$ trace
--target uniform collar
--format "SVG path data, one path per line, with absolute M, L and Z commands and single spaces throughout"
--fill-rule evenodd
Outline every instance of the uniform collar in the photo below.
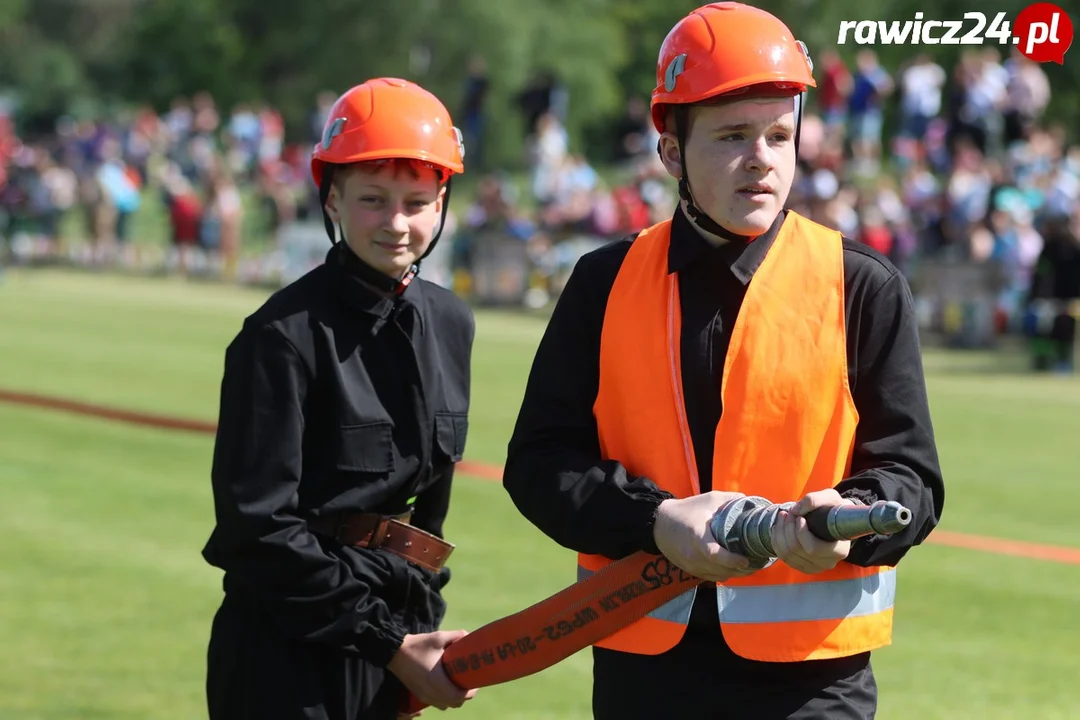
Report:
M 747 285 L 764 260 L 786 217 L 786 210 L 781 212 L 767 231 L 752 241 L 750 237 L 733 234 L 727 236 L 728 242 L 718 246 L 712 244 L 697 231 L 679 206 L 676 210 L 672 222 L 668 259 L 668 272 L 672 273 L 687 269 L 697 261 L 709 257 L 721 259 L 731 270 L 733 274 L 743 285 Z
M 418 322 L 423 323 L 422 314 L 418 311 L 423 295 L 418 277 L 409 283 L 400 295 L 392 294 L 391 288 L 394 284 L 388 277 L 371 267 L 357 256 L 345 242 L 338 242 L 328 252 L 325 263 L 330 272 L 333 292 L 347 305 L 372 317 L 374 321 L 371 330 L 374 335 L 395 312 L 407 307 L 415 308 Z

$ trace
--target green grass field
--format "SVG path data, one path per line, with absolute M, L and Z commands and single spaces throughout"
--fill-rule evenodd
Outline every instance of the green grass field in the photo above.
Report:
M 220 576 L 198 554 L 212 525 L 209 474 L 212 437 L 143 428 L 0 403 L 0 486 L 4 491 L 4 534 L 0 564 L 0 720 L 187 720 L 204 717 L 202 689 L 205 647 L 211 617 L 220 598 Z M 1080 623 L 1075 616 L 1080 589 L 1080 566 L 1033 561 L 927 543 L 902 563 L 894 645 L 875 655 L 882 696 L 880 718 L 1080 718 Z M 0 387 L 58 395 L 128 408 L 214 420 L 223 348 L 246 315 L 265 297 L 260 292 L 178 281 L 106 277 L 83 273 L 9 270 L 0 283 Z M 948 492 L 943 529 L 1080 548 L 1078 461 L 1080 379 L 1028 376 L 992 357 L 927 352 L 926 363 Z M 574 557 L 545 539 L 517 514 L 498 483 L 460 475 L 446 532 L 455 543 L 448 626 L 472 628 L 527 606 L 574 581 Z M 500 464 L 543 320 L 481 311 L 478 317 L 469 459 Z M 584 652 L 547 671 L 514 683 L 486 689 L 454 718 L 589 718 L 588 659 Z

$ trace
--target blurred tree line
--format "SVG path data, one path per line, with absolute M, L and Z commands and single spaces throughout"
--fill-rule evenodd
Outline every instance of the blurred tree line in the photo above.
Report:
M 417 80 L 441 96 L 455 114 L 460 105 L 469 59 L 478 53 L 486 59 L 490 83 L 487 127 L 489 160 L 506 166 L 518 163 L 524 122 L 515 99 L 538 70 L 551 69 L 569 90 L 568 129 L 576 148 L 594 142 L 606 149 L 606 130 L 620 117 L 628 94 L 647 95 L 653 86 L 657 51 L 669 27 L 701 2 L 686 0 L 213 0 L 0 0 L 0 93 L 15 99 L 23 131 L 47 130 L 61 113 L 81 117 L 113 113 L 124 105 L 146 102 L 163 112 L 175 96 L 208 90 L 226 112 L 236 102 L 262 100 L 280 108 L 294 140 L 307 141 L 308 119 L 318 92 L 327 89 L 338 93 L 370 76 L 391 75 Z M 964 11 L 982 10 L 990 21 L 1002 10 L 1012 21 L 1029 0 L 997 0 L 992 8 L 974 0 L 938 0 L 930 10 L 924 0 L 762 0 L 756 4 L 781 16 L 815 55 L 834 47 L 850 62 L 861 45 L 836 45 L 840 20 L 905 20 L 922 10 L 926 19 L 962 19 Z M 1065 65 L 1045 64 L 1055 94 L 1047 116 L 1071 129 L 1080 126 L 1080 59 L 1066 55 Z M 877 45 L 884 67 L 895 70 L 917 48 Z M 966 46 L 920 46 L 948 69 Z

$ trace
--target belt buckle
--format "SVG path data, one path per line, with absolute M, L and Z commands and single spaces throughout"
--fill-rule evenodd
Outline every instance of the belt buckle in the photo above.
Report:
M 407 511 L 398 515 L 386 516 L 381 516 L 380 520 L 372 536 L 372 548 L 378 548 L 382 546 L 384 540 L 388 538 L 390 530 L 395 523 L 413 529 L 411 525 L 411 518 L 413 514 L 413 508 L 409 507 Z M 411 546 L 412 541 L 405 541 L 405 548 Z
M 393 518 L 388 516 L 380 516 L 378 521 L 371 534 L 369 542 L 367 547 L 371 549 L 378 549 L 382 547 L 383 542 L 387 536 L 390 525 Z

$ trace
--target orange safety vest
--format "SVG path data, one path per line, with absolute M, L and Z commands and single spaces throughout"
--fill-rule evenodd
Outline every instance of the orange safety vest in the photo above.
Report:
M 772 247 L 750 283 L 731 336 L 721 383 L 723 413 L 716 429 L 712 488 L 766 497 L 773 502 L 795 501 L 809 492 L 833 487 L 849 473 L 858 416 L 848 384 L 842 243 L 840 234 L 789 211 Z M 644 475 L 680 499 L 700 492 L 696 461 L 684 409 L 680 356 L 681 317 L 677 274 L 667 272 L 671 222 L 666 220 L 642 232 L 631 245 L 611 290 L 602 330 L 599 391 L 594 406 L 602 457 L 621 462 L 631 475 Z M 778 561 L 766 569 L 718 585 L 719 620 L 725 640 L 736 654 L 752 660 L 786 662 L 847 656 L 890 645 L 896 570 L 890 567 L 863 568 L 843 561 L 830 571 L 807 576 Z M 686 592 L 641 620 L 596 644 L 600 647 L 640 654 L 659 654 L 675 646 L 684 634 L 697 589 Z M 579 554 L 579 577 L 589 575 L 611 561 L 603 556 Z

